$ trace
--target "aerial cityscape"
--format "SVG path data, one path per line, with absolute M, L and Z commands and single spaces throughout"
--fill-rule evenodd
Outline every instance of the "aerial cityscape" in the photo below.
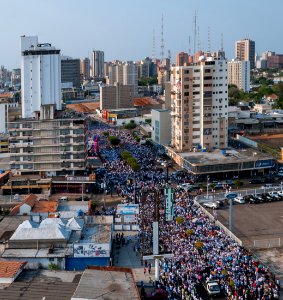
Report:
M 15 0 L 4 5 L 6 13 L 13 10 L 17 25 L 13 24 L 0 34 L 3 44 L 0 54 L 0 300 L 78 300 L 99 299 L 204 300 L 208 299 L 251 300 L 265 300 L 282 299 L 283 258 L 283 49 L 280 27 L 277 23 L 283 4 L 279 4 L 273 16 L 268 16 L 260 4 L 231 0 L 231 7 L 221 7 L 221 0 L 210 6 L 192 0 L 176 2 L 165 0 L 148 1 L 109 0 L 109 4 L 86 0 L 79 5 L 74 0 L 42 3 L 32 0 L 26 1 L 30 11 L 22 2 Z M 270 32 L 266 20 L 259 20 L 263 14 L 270 19 Z M 258 18 L 251 24 L 251 9 Z M 2 17 L 5 24 L 8 14 Z

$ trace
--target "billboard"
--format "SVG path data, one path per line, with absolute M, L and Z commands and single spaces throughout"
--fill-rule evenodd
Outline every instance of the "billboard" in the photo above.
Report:
M 166 199 L 165 204 L 165 219 L 166 221 L 170 221 L 173 220 L 174 215 L 174 211 L 173 194 L 173 190 L 170 188 L 165 188 L 165 195 Z
M 130 214 L 138 215 L 139 213 L 139 205 L 137 204 L 118 204 L 117 206 L 117 210 L 116 214 L 123 215 L 132 215 Z
M 136 215 L 130 214 L 126 215 L 126 213 L 123 217 L 124 224 L 125 223 L 133 223 L 137 222 L 137 220 Z
M 99 243 L 101 244 L 93 243 L 82 243 L 80 244 L 78 243 L 73 246 L 74 257 L 110 257 L 110 245 L 106 243 Z
M 263 168 L 270 167 L 274 167 L 275 162 L 274 161 L 270 159 L 271 160 L 264 160 L 256 161 L 255 164 L 255 168 Z

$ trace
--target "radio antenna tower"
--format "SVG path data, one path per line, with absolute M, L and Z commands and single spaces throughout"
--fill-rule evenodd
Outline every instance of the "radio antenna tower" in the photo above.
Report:
M 191 37 L 189 35 L 189 54 L 191 54 Z
M 224 51 L 223 38 L 223 33 L 221 33 L 221 51 L 223 52 Z
M 208 27 L 208 51 L 210 54 L 211 50 L 211 36 L 210 27 Z
M 198 31 L 198 34 L 197 32 L 198 38 L 198 51 L 201 51 L 201 47 L 200 34 L 200 30 L 198 25 L 198 29 L 197 27 Z
M 197 22 L 197 13 L 195 10 L 195 14 L 193 19 L 193 23 L 194 37 L 194 43 L 193 41 L 194 45 L 192 46 L 194 46 L 193 51 L 193 61 L 195 62 L 196 45 L 197 31 L 197 26 L 196 28 Z
M 163 19 L 163 15 L 162 13 L 161 28 L 161 60 L 163 60 L 164 56 L 164 31 L 163 33 L 164 27 Z
M 153 37 L 152 52 L 152 60 L 155 61 L 156 60 L 156 56 L 155 43 L 155 30 L 153 30 Z

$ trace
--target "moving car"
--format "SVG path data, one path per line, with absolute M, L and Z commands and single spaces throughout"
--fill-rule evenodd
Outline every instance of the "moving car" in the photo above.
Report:
M 215 209 L 218 209 L 219 208 L 219 204 L 216 202 L 205 202 L 204 204 L 203 202 L 203 207 Z
M 249 183 L 252 184 L 258 184 L 263 183 L 263 180 L 259 178 L 254 178 L 250 180 Z

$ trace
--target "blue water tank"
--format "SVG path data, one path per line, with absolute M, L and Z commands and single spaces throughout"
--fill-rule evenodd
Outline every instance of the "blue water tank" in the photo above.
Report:
M 222 151 L 221 149 L 222 155 L 226 156 L 224 155 L 226 155 L 226 150 L 224 148 Z
M 77 213 L 78 217 L 82 217 L 83 215 L 83 211 L 82 210 L 78 210 Z
M 202 148 L 201 151 L 202 152 L 206 152 L 206 148 Z

